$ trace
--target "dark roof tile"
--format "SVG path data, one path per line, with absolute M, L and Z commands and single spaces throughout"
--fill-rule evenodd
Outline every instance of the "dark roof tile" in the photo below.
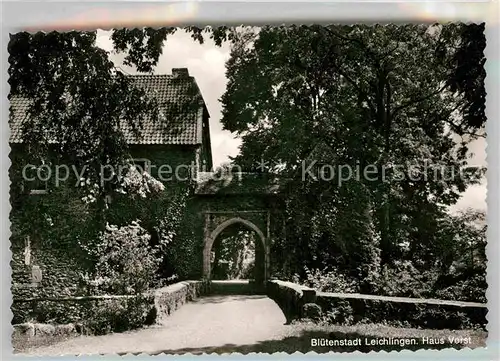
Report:
M 180 75 L 131 75 L 138 86 L 142 87 L 150 96 L 154 96 L 160 104 L 160 122 L 155 122 L 148 118 L 143 122 L 139 137 L 134 133 L 128 124 L 123 123 L 121 127 L 128 144 L 180 144 L 193 145 L 201 143 L 200 123 L 202 112 L 205 106 L 201 93 L 194 78 L 186 75 L 188 70 Z M 9 143 L 22 143 L 22 123 L 27 119 L 30 103 L 28 99 L 16 97 L 11 100 L 13 115 L 9 121 L 11 131 Z

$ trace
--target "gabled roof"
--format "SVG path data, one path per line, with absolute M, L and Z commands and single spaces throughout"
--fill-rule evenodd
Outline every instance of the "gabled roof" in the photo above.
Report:
M 200 91 L 194 77 L 190 76 L 186 68 L 174 69 L 171 75 L 129 75 L 135 80 L 136 84 L 144 89 L 151 96 L 155 97 L 160 105 L 160 122 L 155 122 L 151 119 L 147 119 L 143 122 L 140 137 L 135 136 L 129 125 L 123 124 L 122 129 L 128 144 L 166 144 L 194 145 L 202 143 L 202 126 L 203 112 L 207 110 Z M 22 122 L 27 119 L 30 102 L 24 98 L 16 97 L 11 100 L 13 115 L 9 122 L 11 131 L 9 143 L 22 143 Z

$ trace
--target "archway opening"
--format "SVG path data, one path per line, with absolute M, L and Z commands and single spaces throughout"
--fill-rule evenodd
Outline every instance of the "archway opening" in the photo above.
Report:
M 233 222 L 213 234 L 214 238 L 210 251 L 210 278 L 213 280 L 252 280 L 259 284 L 263 283 L 265 279 L 265 251 L 264 244 L 261 233 L 244 223 L 240 222 Z

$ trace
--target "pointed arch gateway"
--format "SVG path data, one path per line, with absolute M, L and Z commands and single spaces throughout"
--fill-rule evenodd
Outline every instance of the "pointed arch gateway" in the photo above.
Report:
M 217 224 L 213 230 L 210 229 L 209 224 L 214 222 L 210 220 L 210 216 L 207 216 L 205 231 L 204 247 L 203 254 L 203 274 L 206 279 L 211 279 L 211 251 L 214 243 L 220 233 L 228 227 L 234 224 L 240 224 L 253 231 L 257 234 L 261 242 L 264 255 L 264 263 L 263 267 L 264 277 L 264 281 L 266 281 L 268 276 L 269 262 L 269 247 L 266 236 L 262 230 L 253 222 L 239 216 L 225 217 Z

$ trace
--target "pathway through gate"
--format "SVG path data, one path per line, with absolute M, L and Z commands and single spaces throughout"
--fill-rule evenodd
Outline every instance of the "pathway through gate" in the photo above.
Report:
M 100 336 L 82 336 L 49 346 L 34 349 L 26 353 L 39 356 L 46 355 L 77 354 L 84 350 L 86 354 L 137 353 L 144 353 L 155 354 L 163 352 L 195 352 L 202 349 L 206 352 L 213 348 L 217 349 L 246 345 L 252 345 L 265 341 L 282 339 L 286 334 L 289 326 L 285 325 L 285 317 L 276 303 L 266 296 L 260 295 L 230 295 L 228 296 L 209 296 L 198 299 L 185 305 L 165 319 L 165 323 L 151 327 L 123 333 L 119 333 Z

